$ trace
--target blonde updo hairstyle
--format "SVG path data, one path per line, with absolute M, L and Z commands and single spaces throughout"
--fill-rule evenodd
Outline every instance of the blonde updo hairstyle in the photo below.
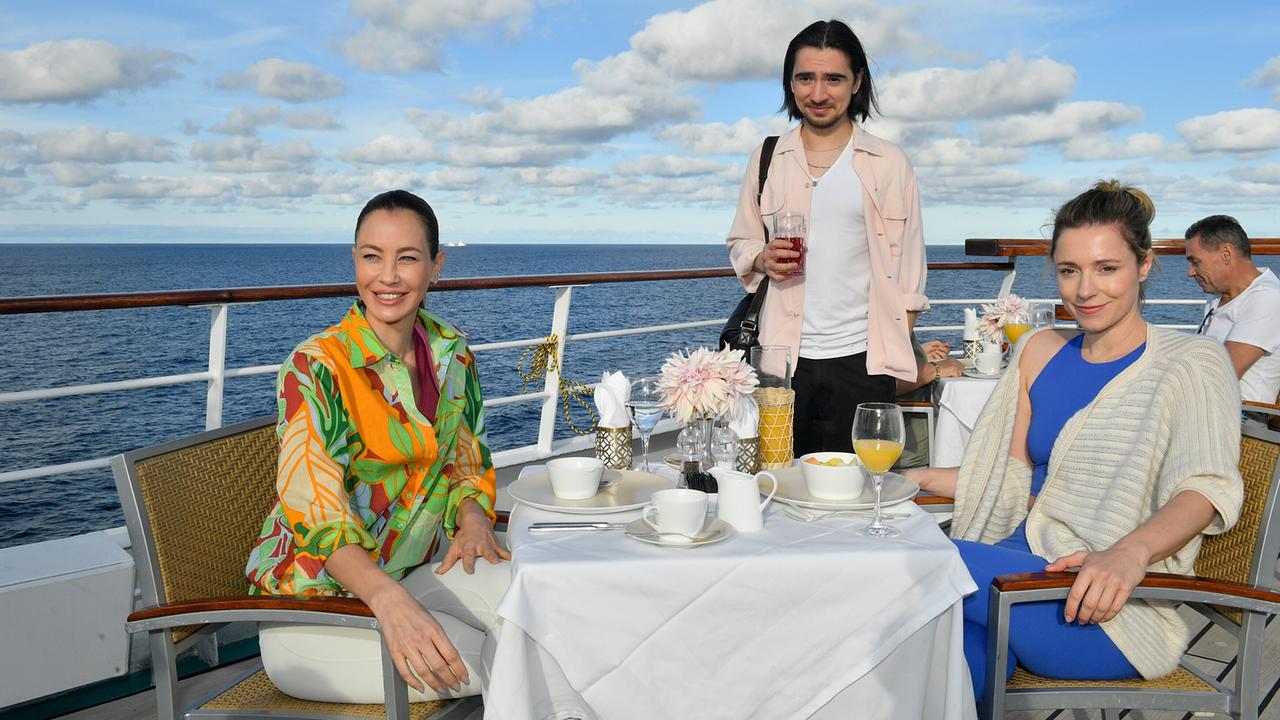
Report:
M 1124 185 L 1115 179 L 1108 181 L 1098 181 L 1093 187 L 1064 204 L 1055 213 L 1050 250 L 1050 259 L 1054 257 L 1060 236 L 1065 230 L 1096 226 L 1115 226 L 1140 265 L 1152 252 L 1152 239 L 1150 225 L 1155 215 L 1154 205 L 1148 195 L 1138 188 Z M 1145 280 L 1140 285 L 1139 299 L 1145 299 Z

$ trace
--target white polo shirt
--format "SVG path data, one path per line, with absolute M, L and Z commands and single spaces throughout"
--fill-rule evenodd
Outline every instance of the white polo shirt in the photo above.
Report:
M 852 137 L 840 156 L 817 182 L 812 192 L 804 276 L 804 300 L 799 356 L 812 359 L 824 359 L 848 356 L 866 351 L 868 331 L 870 258 L 863 201 L 863 190 L 852 164 Z
M 1270 403 L 1275 403 L 1280 392 L 1280 281 L 1271 269 L 1264 269 L 1244 291 L 1224 305 L 1219 306 L 1220 296 L 1206 302 L 1205 314 L 1214 313 L 1205 320 L 1203 334 L 1224 343 L 1228 341 L 1251 345 L 1263 349 L 1263 355 L 1248 369 L 1240 380 L 1242 400 Z

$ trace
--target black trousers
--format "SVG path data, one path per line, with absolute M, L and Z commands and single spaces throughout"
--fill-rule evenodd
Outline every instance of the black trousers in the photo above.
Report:
M 853 446 L 851 434 L 856 405 L 866 402 L 895 402 L 896 380 L 890 375 L 867 375 L 865 352 L 854 355 L 827 359 L 799 358 L 791 385 L 796 394 L 793 427 L 794 453 L 796 457 L 813 452 L 826 451 L 851 452 Z

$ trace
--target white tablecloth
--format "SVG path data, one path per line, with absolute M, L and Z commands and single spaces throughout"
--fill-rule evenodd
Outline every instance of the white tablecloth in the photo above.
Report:
M 927 513 L 907 502 L 894 511 L 911 510 L 911 517 L 892 521 L 905 533 L 902 538 L 879 542 L 852 534 L 868 521 L 845 516 L 807 525 L 790 519 L 774 506 L 767 512 L 765 529 L 704 547 L 680 549 L 646 545 L 615 531 L 530 535 L 526 526 L 535 520 L 566 519 L 565 515 L 518 506 L 507 534 L 514 551 L 511 587 L 497 610 L 504 622 L 496 640 L 485 702 L 487 720 L 562 718 L 757 718 L 856 717 L 973 719 L 972 693 L 963 656 L 960 598 L 976 589 L 958 554 Z M 590 519 L 629 520 L 639 515 L 633 511 Z
M 933 438 L 933 465 L 937 467 L 958 467 L 961 463 L 963 456 L 977 419 L 996 386 L 998 380 L 963 377 L 941 379 L 935 398 L 936 414 Z

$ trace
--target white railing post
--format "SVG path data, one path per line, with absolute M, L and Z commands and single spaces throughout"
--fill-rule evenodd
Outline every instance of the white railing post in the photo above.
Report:
M 544 388 L 545 397 L 542 404 L 537 444 L 537 451 L 540 456 L 551 455 L 554 437 L 558 407 L 561 369 L 567 342 L 567 332 L 572 290 L 574 286 L 555 286 L 555 301 L 550 332 L 557 337 L 558 341 L 555 351 L 556 355 L 553 368 L 547 372 Z
M 209 374 L 206 409 L 206 431 L 221 427 L 226 366 L 226 349 L 228 304 L 211 305 L 212 314 L 209 343 L 208 370 Z
M 1016 268 L 1008 271 L 1002 280 L 999 291 L 996 298 L 1002 298 L 1011 293 L 1016 277 Z M 1017 259 L 1013 256 L 1009 256 L 1010 264 L 1014 264 Z

